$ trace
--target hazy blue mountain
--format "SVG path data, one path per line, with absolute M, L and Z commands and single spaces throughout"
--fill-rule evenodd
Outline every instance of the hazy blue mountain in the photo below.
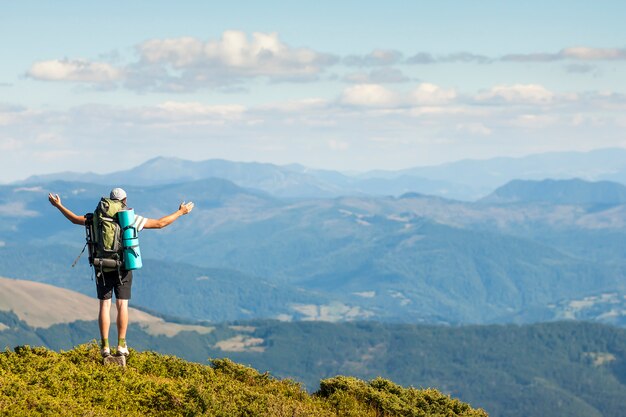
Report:
M 107 174 L 81 173 L 68 172 L 30 177 L 18 184 L 38 184 L 56 181 L 74 181 L 108 185 L 126 185 L 145 186 L 187 182 L 215 177 L 225 179 L 245 188 L 254 188 L 280 197 L 301 198 L 337 197 L 347 195 L 391 195 L 396 196 L 409 192 L 415 192 L 468 201 L 476 200 L 512 180 L 521 179 L 531 180 L 580 178 L 586 180 L 608 180 L 626 183 L 626 149 L 605 149 L 588 152 L 547 153 L 517 158 L 496 158 L 484 160 L 466 160 L 435 166 L 419 167 L 394 171 L 374 171 L 358 174 L 347 174 L 336 171 L 312 169 L 298 164 L 280 166 L 268 163 L 236 162 L 216 159 L 203 161 L 191 161 L 174 158 L 157 157 L 131 169 Z
M 625 294 L 625 264 L 623 258 L 626 236 L 625 205 L 589 211 L 587 207 L 531 203 L 508 204 L 467 203 L 409 193 L 399 197 L 361 197 L 284 201 L 257 191 L 244 189 L 224 180 L 212 179 L 184 183 L 128 188 L 130 205 L 143 215 L 155 218 L 173 211 L 181 200 L 194 200 L 198 205 L 193 213 L 163 230 L 141 232 L 140 241 L 148 275 L 154 277 L 155 291 L 166 278 L 172 286 L 180 269 L 191 296 L 201 283 L 192 280 L 204 275 L 197 267 L 232 271 L 201 295 L 241 292 L 245 297 L 225 298 L 232 307 L 218 309 L 210 304 L 195 309 L 201 298 L 192 305 L 172 304 L 170 314 L 188 317 L 199 314 L 212 319 L 234 319 L 263 316 L 290 319 L 333 320 L 369 319 L 458 323 L 525 322 L 562 317 L 560 310 L 550 307 L 604 293 Z M 4 274 L 23 278 L 23 270 L 45 277 L 44 262 L 20 258 L 20 248 L 46 260 L 48 269 L 60 270 L 73 262 L 73 253 L 60 262 L 50 245 L 72 244 L 77 255 L 84 241 L 84 229 L 69 224 L 45 199 L 49 188 L 60 192 L 67 206 L 79 213 L 93 210 L 102 190 L 86 183 L 58 183 L 0 187 L 0 205 L 3 209 L 0 236 L 6 256 Z M 271 306 L 253 298 L 266 292 L 271 295 Z M 149 303 L 161 302 L 147 290 Z M 252 285 L 257 280 L 268 289 Z M 225 277 L 237 276 L 235 284 Z M 609 321 L 618 323 L 621 316 Z
M 626 186 L 618 183 L 606 181 L 591 182 L 578 179 L 564 180 L 548 180 L 539 181 L 515 180 L 497 189 L 492 194 L 480 200 L 481 202 L 498 204 L 507 203 L 531 203 L 540 202 L 563 205 L 600 206 L 611 206 L 626 204 Z
M 407 175 L 403 175 L 395 178 L 365 178 L 352 181 L 351 188 L 361 194 L 377 195 L 384 196 L 398 196 L 412 192 L 429 195 L 446 197 L 463 200 L 473 200 L 491 190 L 489 188 L 471 187 L 457 183 Z
M 435 181 L 414 176 L 404 176 L 392 179 L 380 178 L 355 178 L 336 171 L 311 169 L 297 164 L 282 166 L 250 162 L 236 162 L 221 160 L 210 160 L 197 162 L 173 158 L 158 157 L 148 161 L 132 169 L 108 174 L 78 173 L 67 172 L 47 175 L 32 176 L 19 184 L 43 184 L 53 182 L 88 182 L 110 186 L 121 185 L 136 187 L 186 183 L 209 178 L 219 178 L 228 180 L 242 187 L 257 189 L 279 197 L 297 198 L 336 197 L 343 195 L 399 195 L 411 191 L 437 195 L 445 195 L 465 199 L 471 199 L 482 194 L 474 189 L 443 181 Z M 484 189 L 483 194 L 491 190 Z
M 102 184 L 89 184 L 81 182 L 56 181 L 26 186 L 14 185 L 0 187 L 0 217 L 8 220 L 0 223 L 0 241 L 4 241 L 2 231 L 14 242 L 49 241 L 84 242 L 84 232 L 82 228 L 68 227 L 68 223 L 48 201 L 47 197 L 49 192 L 61 195 L 62 202 L 78 214 L 93 212 L 101 197 L 109 195 L 110 187 Z M 201 210 L 216 210 L 222 207 L 233 207 L 250 208 L 263 207 L 267 209 L 277 204 L 277 200 L 260 191 L 244 189 L 226 180 L 211 178 L 180 184 L 169 184 L 150 187 L 138 186 L 125 186 L 128 196 L 128 204 L 135 209 L 136 213 L 153 218 L 157 218 L 175 211 L 182 201 L 194 201 Z M 60 237 L 54 234 L 61 233 Z
M 217 159 L 202 161 L 192 161 L 168 157 L 159 157 L 150 160 L 132 169 L 102 175 L 94 174 L 65 173 L 30 177 L 22 182 L 26 184 L 33 183 L 42 183 L 61 180 L 68 181 L 87 181 L 99 184 L 105 184 L 110 187 L 114 185 L 149 186 L 188 182 L 210 178 L 219 178 L 231 181 L 242 187 L 253 188 L 269 192 L 277 196 L 300 197 L 319 197 L 334 196 L 340 193 L 341 188 L 330 182 L 324 181 L 306 173 L 305 170 L 279 166 L 267 163 L 245 162 L 235 162 Z M 340 173 L 336 173 L 336 177 L 341 177 Z
M 197 242 L 192 253 L 183 253 L 173 248 L 173 253 L 189 262 L 204 256 L 201 261 L 230 267 L 261 276 L 268 276 L 321 292 L 340 295 L 345 304 L 360 306 L 364 311 L 355 313 L 364 318 L 371 317 L 410 321 L 453 322 L 529 321 L 549 318 L 548 305 L 561 299 L 574 298 L 601 291 L 624 290 L 623 273 L 620 269 L 575 258 L 543 244 L 496 233 L 456 228 L 417 218 L 400 221 L 377 215 L 353 215 L 338 210 L 346 210 L 339 205 L 330 208 L 307 207 L 276 218 L 242 226 L 230 224 L 228 230 L 216 230 L 210 242 Z M 182 229 L 178 233 L 193 243 L 193 236 Z M 163 244 L 158 235 L 151 235 L 161 243 L 152 243 L 153 248 Z M 320 313 L 320 308 L 315 308 L 311 314 L 316 319 Z
M 165 275 L 175 283 L 177 269 L 189 285 L 186 294 L 193 294 L 200 282 L 191 281 L 205 274 L 195 268 L 233 271 L 200 294 L 241 293 L 246 296 L 224 299 L 233 305 L 213 312 L 211 303 L 201 307 L 176 303 L 168 313 L 187 317 L 199 314 L 212 319 L 236 319 L 262 316 L 289 319 L 336 320 L 369 319 L 458 323 L 525 322 L 561 317 L 568 303 L 603 294 L 626 294 L 626 204 L 607 206 L 606 183 L 582 183 L 583 192 L 568 203 L 521 201 L 514 204 L 469 203 L 410 193 L 397 198 L 357 196 L 331 199 L 284 200 L 219 179 L 204 179 L 185 183 L 148 186 L 128 186 L 129 203 L 138 213 L 155 219 L 173 211 L 183 199 L 197 202 L 193 213 L 163 230 L 141 232 L 140 241 L 146 269 L 158 289 L 162 282 L 159 268 L 169 272 Z M 5 252 L 3 273 L 11 277 L 24 277 L 26 272 L 44 276 L 47 269 L 62 270 L 72 263 L 74 254 L 61 261 L 53 247 L 62 244 L 73 245 L 76 256 L 84 241 L 84 229 L 70 224 L 46 201 L 48 191 L 59 192 L 67 206 L 78 213 L 90 212 L 109 187 L 79 183 L 59 182 L 44 184 L 0 186 L 0 250 Z M 623 316 L 602 316 L 609 306 L 599 304 L 601 312 L 591 316 L 617 324 Z M 552 195 L 579 182 L 548 182 Z M 254 299 L 267 291 L 274 306 Z M 27 260 L 20 257 L 20 249 L 34 255 Z M 157 304 L 158 296 L 145 298 Z M 238 277 L 233 284 L 228 276 Z M 256 280 L 266 288 L 253 285 Z
M 369 177 L 356 174 L 350 175 L 328 170 L 316 170 L 297 165 L 292 165 L 288 168 L 301 173 L 311 175 L 321 180 L 335 185 L 339 191 L 334 196 L 347 195 L 361 195 L 398 196 L 410 192 L 447 197 L 464 200 L 472 200 L 489 192 L 492 188 L 483 188 L 479 185 L 472 187 L 453 182 L 437 180 L 411 175 L 403 175 L 391 177 L 384 176 L 376 177 Z
M 562 179 L 581 178 L 587 180 L 610 180 L 624 182 L 626 178 L 626 149 L 617 148 L 596 150 L 588 152 L 551 152 L 515 158 L 505 157 L 480 160 L 466 160 L 434 166 L 412 168 L 395 171 L 372 171 L 360 176 L 368 178 L 395 178 L 405 175 L 414 176 L 476 187 L 488 188 L 493 189 L 515 179 L 541 180 L 549 178 L 554 179 Z

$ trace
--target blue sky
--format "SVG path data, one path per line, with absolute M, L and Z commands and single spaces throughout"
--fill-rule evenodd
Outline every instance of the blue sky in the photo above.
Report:
M 214 158 L 284 164 L 296 162 L 319 168 L 345 170 L 394 169 L 442 163 L 459 159 L 525 155 L 538 152 L 626 147 L 626 29 L 622 21 L 626 13 L 625 2 L 553 1 L 549 2 L 455 1 L 421 2 L 392 1 L 240 2 L 151 1 L 92 3 L 75 1 L 53 2 L 5 2 L 0 22 L 0 183 L 38 174 L 68 170 L 105 172 L 129 168 L 157 155 L 199 160 Z

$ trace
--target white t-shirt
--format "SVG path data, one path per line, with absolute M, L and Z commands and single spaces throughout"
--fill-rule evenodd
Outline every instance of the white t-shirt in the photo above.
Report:
M 136 228 L 137 232 L 141 231 L 144 227 L 148 219 L 144 217 L 139 215 L 135 215 L 135 218 L 133 223 L 132 226 Z

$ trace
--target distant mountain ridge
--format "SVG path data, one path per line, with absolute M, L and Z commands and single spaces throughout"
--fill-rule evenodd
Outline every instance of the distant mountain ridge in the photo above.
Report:
M 608 180 L 620 182 L 626 182 L 626 148 L 609 148 L 582 152 L 549 152 L 521 157 L 499 157 L 481 160 L 474 160 L 470 159 L 433 166 L 418 167 L 393 171 L 372 171 L 361 175 L 369 178 L 376 177 L 393 178 L 404 175 L 415 176 L 470 185 L 477 184 L 488 187 L 496 187 L 515 179 L 538 180 L 549 179 L 564 179 L 579 178 L 591 181 Z
M 114 184 L 136 186 L 148 186 L 183 183 L 211 178 L 218 178 L 230 181 L 242 187 L 255 188 L 280 196 L 298 197 L 302 196 L 315 197 L 331 195 L 337 195 L 340 189 L 329 182 L 324 181 L 306 173 L 300 166 L 283 167 L 267 163 L 247 162 L 235 162 L 217 159 L 202 161 L 192 161 L 169 157 L 156 157 L 132 169 L 106 174 L 97 174 L 63 173 L 30 177 L 22 183 L 44 183 L 61 180 L 66 181 L 78 180 L 101 184 Z
M 63 172 L 54 174 L 33 176 L 18 184 L 46 183 L 57 180 L 91 182 L 96 184 L 145 186 L 187 182 L 214 177 L 229 180 L 242 187 L 259 189 L 279 197 L 298 198 L 324 198 L 348 195 L 400 195 L 409 192 L 415 192 L 463 200 L 475 200 L 488 194 L 496 188 L 516 179 L 532 180 L 580 178 L 589 181 L 609 180 L 626 184 L 626 148 L 596 150 L 588 152 L 554 152 L 515 158 L 496 158 L 484 160 L 466 160 L 434 166 L 419 167 L 394 171 L 373 171 L 357 174 L 348 174 L 336 171 L 312 169 L 296 164 L 282 166 L 268 163 L 248 162 L 238 162 L 216 159 L 201 161 L 191 161 L 169 157 L 157 157 L 131 169 L 105 174 Z
M 523 203 L 542 202 L 554 204 L 612 206 L 626 203 L 626 186 L 618 183 L 606 181 L 593 182 L 585 181 L 580 179 L 562 180 L 547 179 L 542 181 L 514 180 L 497 189 L 490 195 L 480 200 L 484 203 Z

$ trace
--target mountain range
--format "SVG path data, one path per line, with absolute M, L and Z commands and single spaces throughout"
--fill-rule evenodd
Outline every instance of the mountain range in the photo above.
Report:
M 475 200 L 488 194 L 496 188 L 516 179 L 531 180 L 580 178 L 589 181 L 605 180 L 626 183 L 626 149 L 619 148 L 580 152 L 547 153 L 515 158 L 497 158 L 485 160 L 465 160 L 436 166 L 418 167 L 393 171 L 373 171 L 361 173 L 346 173 L 335 171 L 314 169 L 295 164 L 279 166 L 267 163 L 226 161 L 217 159 L 202 161 L 191 161 L 168 157 L 157 157 L 128 170 L 106 174 L 63 172 L 56 174 L 33 176 L 19 183 L 25 184 L 58 181 L 76 181 L 110 186 L 114 184 L 144 186 L 187 182 L 215 177 L 228 180 L 242 187 L 262 190 L 279 197 L 292 198 L 305 198 L 334 197 L 349 195 L 391 195 L 396 196 L 409 192 L 414 192 L 464 200 Z
M 541 202 L 562 205 L 572 205 L 602 207 L 608 207 L 626 204 L 626 186 L 615 182 L 606 181 L 590 182 L 579 179 L 563 180 L 547 180 L 537 181 L 514 180 L 497 189 L 491 194 L 479 201 L 486 203 L 508 204 L 515 203 L 537 203 Z
M 617 149 L 571 154 L 550 154 L 483 161 L 463 161 L 442 166 L 360 174 L 313 170 L 297 165 L 284 166 L 211 160 L 198 163 L 161 157 L 127 171 L 103 175 L 61 173 L 0 186 L 0 277 L 0 304 L 0 345 L 34 344 L 62 350 L 96 337 L 93 275 L 84 258 L 71 268 L 85 241 L 84 228 L 71 225 L 47 202 L 47 193 L 59 193 L 64 204 L 79 214 L 92 212 L 100 197 L 121 184 L 129 194 L 128 203 L 139 214 L 156 219 L 175 210 L 181 201 L 195 201 L 194 211 L 161 231 L 142 231 L 139 237 L 145 266 L 134 274 L 132 347 L 177 354 L 198 362 L 225 355 L 282 377 L 292 377 L 314 388 L 320 379 L 342 372 L 369 379 L 379 374 L 406 385 L 433 386 L 487 409 L 492 416 L 622 416 L 625 380 L 624 330 L 605 324 L 626 327 L 626 222 L 625 151 Z
M 213 321 L 261 318 L 288 320 L 375 320 L 438 323 L 521 323 L 576 317 L 622 325 L 624 321 L 626 218 L 622 184 L 576 180 L 513 181 L 478 202 L 465 202 L 412 193 L 397 197 L 365 196 L 287 200 L 259 190 L 242 188 L 227 180 L 212 178 L 176 184 L 127 187 L 129 202 L 142 216 L 159 217 L 174 210 L 180 200 L 193 200 L 198 205 L 192 214 L 161 231 L 143 231 L 140 239 L 146 267 L 138 273 L 137 302 L 145 308 L 184 318 Z M 85 263 L 70 272 L 69 267 L 84 241 L 84 231 L 69 224 L 46 200 L 47 192 L 59 193 L 66 204 L 78 213 L 89 212 L 108 188 L 102 185 L 68 182 L 54 182 L 0 187 L 0 275 L 34 279 L 91 294 L 93 285 Z

